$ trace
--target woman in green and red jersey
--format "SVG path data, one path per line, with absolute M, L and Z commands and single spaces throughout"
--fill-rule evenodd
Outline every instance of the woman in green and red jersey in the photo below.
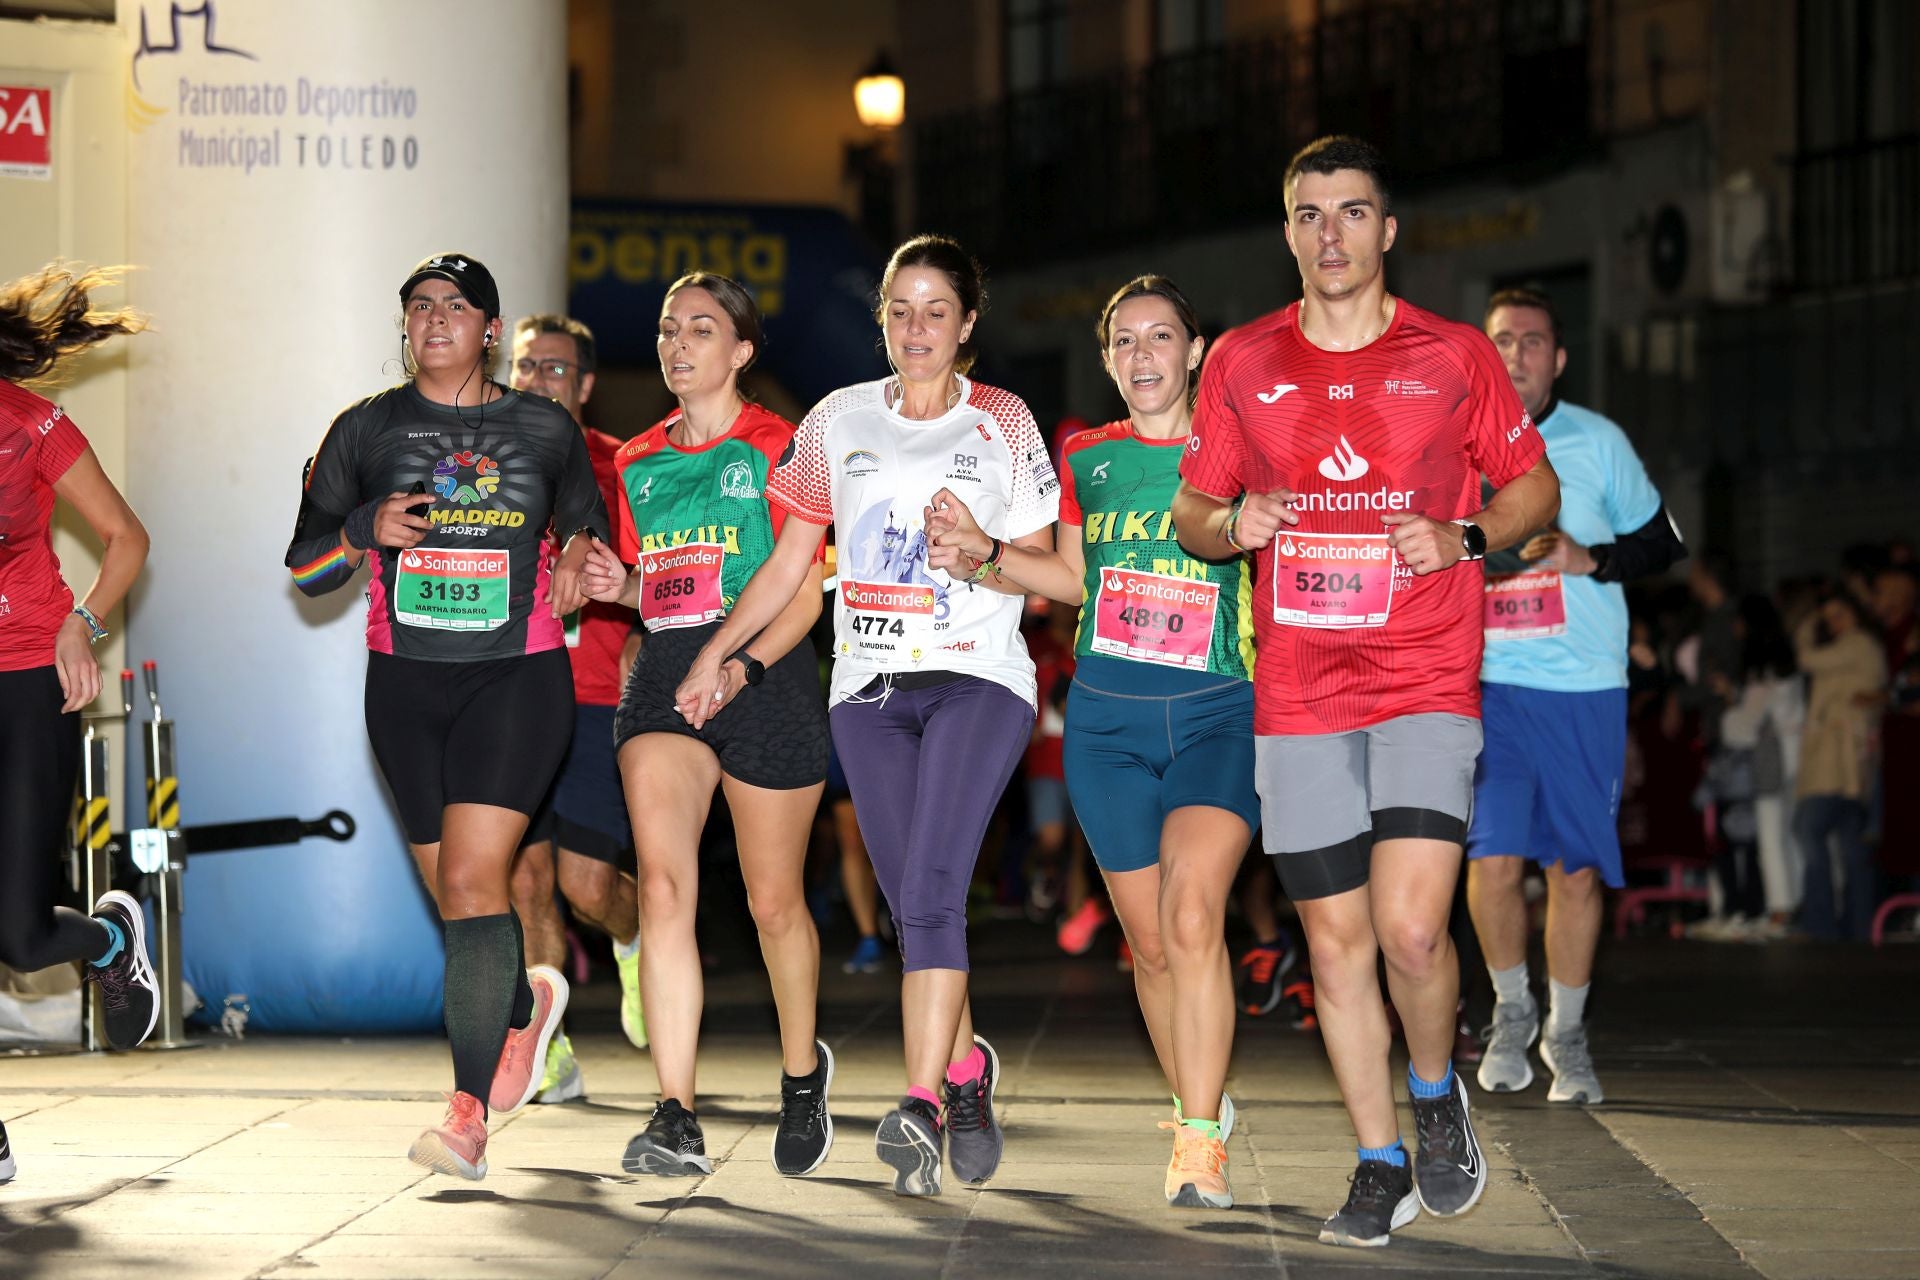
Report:
M 698 271 L 673 283 L 663 303 L 657 345 L 662 373 L 680 408 L 625 444 L 616 456 L 619 486 L 618 559 L 598 548 L 588 569 L 590 595 L 638 609 L 646 635 L 615 714 L 614 736 L 634 830 L 639 874 L 642 993 L 661 1096 L 646 1129 L 629 1143 L 622 1163 L 628 1172 L 689 1176 L 712 1172 L 694 1107 L 697 1040 L 703 1001 L 702 967 L 694 933 L 700 839 L 716 786 L 723 790 L 733 820 L 741 867 L 778 1009 L 782 1044 L 782 1116 L 771 1151 L 778 1172 L 798 1176 L 819 1167 L 831 1144 L 831 1051 L 814 1036 L 820 947 L 804 896 L 805 849 L 826 776 L 828 729 L 814 655 L 804 639 L 823 609 L 819 562 L 779 617 L 727 659 L 716 709 L 738 703 L 741 710 L 693 729 L 673 704 L 695 656 L 726 618 L 743 586 L 772 551 L 783 513 L 764 496 L 767 474 L 790 445 L 795 426 L 743 397 L 737 383 L 763 346 L 760 317 L 747 290 L 727 277 Z
M 1170 1204 L 1225 1208 L 1233 1204 L 1224 1168 L 1233 1104 L 1222 1094 L 1236 1018 L 1224 927 L 1226 901 L 1259 816 L 1253 773 L 1250 571 L 1244 558 L 1219 563 L 1193 559 L 1178 544 L 1170 515 L 1204 345 L 1192 307 L 1171 281 L 1143 275 L 1120 289 L 1107 304 L 1096 327 L 1104 363 L 1129 408 L 1129 418 L 1076 434 L 1063 448 L 1060 526 L 1054 552 L 1007 548 L 999 572 L 1019 585 L 1081 608 L 1063 744 L 1068 793 L 1133 952 L 1136 989 L 1152 1042 L 1174 1094 L 1176 1142 L 1164 1189 Z M 932 507 L 947 503 L 953 519 L 930 563 L 985 558 L 993 548 L 959 500 L 943 490 Z

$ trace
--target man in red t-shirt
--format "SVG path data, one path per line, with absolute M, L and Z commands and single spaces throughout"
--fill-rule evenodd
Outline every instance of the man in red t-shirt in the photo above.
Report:
M 1174 516 L 1182 544 L 1212 560 L 1250 552 L 1256 560 L 1256 773 L 1266 846 L 1307 930 L 1321 1029 L 1360 1147 L 1348 1202 L 1321 1229 L 1323 1243 L 1381 1245 L 1423 1207 L 1441 1217 L 1467 1212 L 1485 1187 L 1485 1164 L 1468 1116 L 1466 1089 L 1451 1068 L 1459 974 L 1448 931 L 1478 756 L 1483 558 L 1547 523 L 1558 508 L 1558 483 L 1496 350 L 1477 329 L 1440 318 L 1386 292 L 1382 261 L 1397 232 L 1377 151 L 1357 139 L 1330 136 L 1303 148 L 1286 172 L 1287 240 L 1301 268 L 1303 301 L 1225 334 L 1204 368 Z M 1375 972 L 1381 955 L 1411 1056 L 1409 1087 L 1419 1140 L 1413 1159 L 1401 1144 L 1388 1064 L 1390 1034 Z M 1481 474 L 1498 489 L 1482 509 Z
M 613 718 L 625 676 L 639 648 L 632 610 L 591 600 L 568 619 L 566 635 L 576 699 L 576 724 L 570 751 L 540 813 L 535 816 L 514 867 L 512 883 L 515 908 L 526 922 L 528 962 L 562 967 L 566 959 L 565 932 L 554 897 L 556 884 L 577 917 L 604 930 L 612 938 L 622 989 L 621 1022 L 634 1046 L 647 1047 L 638 980 L 638 919 L 632 834 L 613 746 Z M 595 381 L 595 342 L 590 328 L 571 317 L 542 314 L 524 317 L 514 327 L 512 387 L 556 400 L 580 423 L 595 475 L 610 514 L 624 506 L 613 458 L 622 441 L 585 425 L 580 416 Z M 585 1088 L 566 1035 L 553 1037 L 537 1103 L 556 1103 L 582 1096 Z

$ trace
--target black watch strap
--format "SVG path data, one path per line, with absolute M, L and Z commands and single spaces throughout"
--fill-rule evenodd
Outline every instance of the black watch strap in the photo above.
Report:
M 742 664 L 745 682 L 749 686 L 758 686 L 764 678 L 765 670 L 764 665 L 750 654 L 746 649 L 742 648 L 730 656 L 729 661 L 737 661 Z

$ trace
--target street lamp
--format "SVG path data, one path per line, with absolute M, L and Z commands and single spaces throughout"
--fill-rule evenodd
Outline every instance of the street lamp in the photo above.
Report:
M 889 60 L 883 50 L 874 61 L 855 81 L 854 92 L 856 111 L 861 122 L 868 128 L 889 131 L 898 127 L 904 118 L 905 87 L 902 79 Z
M 861 123 L 873 135 L 869 141 L 846 144 L 845 174 L 858 185 L 861 227 L 878 247 L 890 246 L 895 235 L 897 170 L 892 143 L 894 134 L 904 120 L 905 84 L 883 49 L 856 79 L 853 88 L 855 110 Z

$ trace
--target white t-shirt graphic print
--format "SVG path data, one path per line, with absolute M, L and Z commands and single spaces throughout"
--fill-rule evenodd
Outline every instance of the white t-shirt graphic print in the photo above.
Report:
M 1035 703 L 1034 670 L 1019 629 L 1023 600 L 928 569 L 924 509 L 941 487 L 958 494 L 986 533 L 1007 542 L 1050 526 L 1058 516 L 1059 486 L 1048 451 L 1027 405 L 1009 392 L 960 378 L 961 397 L 955 408 L 933 421 L 909 420 L 887 404 L 888 379 L 855 385 L 829 395 L 802 420 L 789 452 L 769 478 L 767 496 L 793 516 L 835 528 L 839 584 L 830 704 L 837 704 L 884 672 L 951 671 L 991 680 Z

